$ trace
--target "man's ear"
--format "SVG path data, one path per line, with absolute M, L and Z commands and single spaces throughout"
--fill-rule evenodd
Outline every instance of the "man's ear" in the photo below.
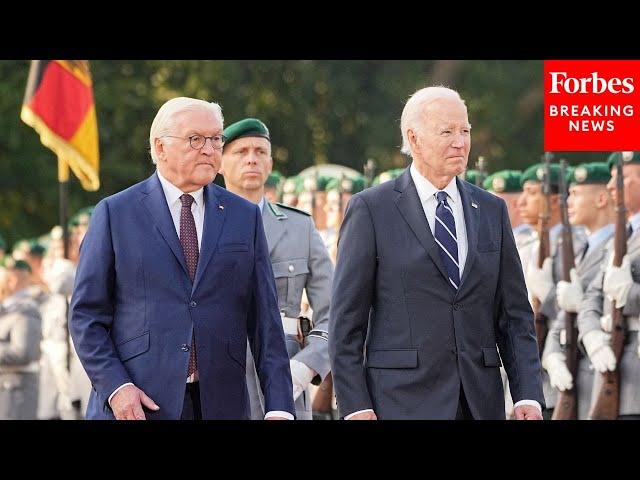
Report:
M 408 139 L 411 150 L 418 150 L 418 141 L 417 134 L 414 129 L 410 128 L 407 131 L 407 139 Z
M 159 161 L 165 161 L 166 157 L 166 153 L 164 148 L 164 144 L 161 138 L 156 138 L 154 142 L 154 146 L 156 155 Z

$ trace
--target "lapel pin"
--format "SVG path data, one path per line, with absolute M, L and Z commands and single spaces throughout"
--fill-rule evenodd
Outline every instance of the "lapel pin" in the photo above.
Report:
M 219 205 L 218 207 L 220 210 L 224 210 L 224 206 L 223 205 Z
M 477 209 L 478 207 L 479 206 L 475 203 L 473 202 L 471 203 L 472 207 Z

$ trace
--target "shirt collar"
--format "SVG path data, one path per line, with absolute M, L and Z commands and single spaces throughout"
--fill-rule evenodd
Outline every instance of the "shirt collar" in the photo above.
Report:
M 156 172 L 162 186 L 168 205 L 171 206 L 180 201 L 180 198 L 185 192 L 182 191 L 168 180 L 162 176 L 158 169 Z M 195 205 L 202 206 L 203 198 L 203 186 L 201 188 L 193 192 L 188 193 L 194 198 Z
M 639 230 L 640 230 L 640 213 L 636 213 L 636 214 L 629 218 L 629 222 L 632 226 L 634 234 Z
M 431 198 L 435 199 L 435 195 L 439 190 L 416 169 L 415 163 L 411 163 L 410 172 L 420 198 L 422 202 L 426 202 Z M 454 176 L 447 186 L 443 189 L 447 194 L 449 198 L 447 198 L 455 203 L 459 201 L 459 193 L 455 177 Z
M 593 249 L 594 247 L 598 245 L 611 235 L 613 234 L 615 228 L 615 224 L 607 224 L 589 235 L 587 239 L 587 242 L 589 246 L 589 249 Z

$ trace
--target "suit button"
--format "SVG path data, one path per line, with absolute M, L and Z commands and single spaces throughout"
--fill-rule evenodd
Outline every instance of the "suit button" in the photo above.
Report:
M 181 350 L 185 352 L 188 352 L 190 349 L 189 345 L 185 344 L 182 344 L 181 346 Z
M 294 272 L 294 267 L 291 263 L 288 267 L 288 271 L 290 272 Z
M 191 306 L 189 307 L 196 307 L 197 305 L 198 304 L 194 301 L 191 301 L 189 305 Z
M 455 303 L 457 304 L 454 304 L 454 310 L 461 310 L 463 309 L 463 305 L 459 303 Z

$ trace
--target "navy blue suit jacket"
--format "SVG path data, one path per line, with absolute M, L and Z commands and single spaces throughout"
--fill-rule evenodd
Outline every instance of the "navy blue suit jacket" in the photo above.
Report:
M 540 368 L 532 314 L 506 206 L 503 200 L 467 182 L 456 180 L 462 202 L 468 241 L 468 252 L 459 290 L 455 290 L 450 283 L 408 168 L 397 179 L 366 190 L 351 198 L 340 233 L 330 312 L 329 350 L 339 409 L 342 415 L 372 408 L 380 419 L 455 419 L 460 390 L 463 386 L 472 415 L 478 419 L 498 419 L 506 417 L 497 344 L 509 378 L 513 400 L 531 399 L 543 403 Z
M 83 241 L 71 305 L 70 329 L 77 353 L 93 385 L 87 410 L 88 419 L 114 419 L 107 400 L 116 387 L 132 381 L 160 406 L 159 412 L 145 412 L 149 419 L 179 419 L 182 411 L 190 345 L 195 331 L 203 419 L 249 419 L 249 409 L 245 378 L 246 346 L 249 339 L 265 398 L 266 410 L 287 411 L 295 415 L 292 393 L 292 384 L 282 324 L 279 314 L 274 280 L 259 207 L 213 184 L 204 187 L 205 216 L 199 261 L 194 282 L 190 280 L 182 248 L 158 176 L 154 173 L 150 178 L 99 202 L 93 213 L 88 231 Z

